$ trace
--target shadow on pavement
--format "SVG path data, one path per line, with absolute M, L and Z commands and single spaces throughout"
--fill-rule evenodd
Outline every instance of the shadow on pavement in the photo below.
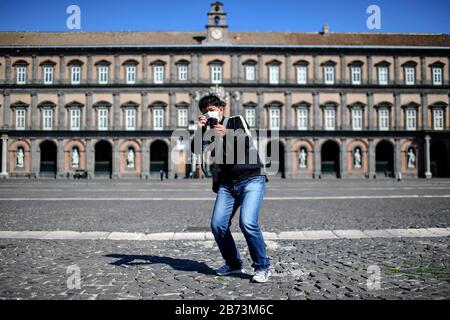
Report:
M 115 254 L 107 254 L 106 257 L 118 259 L 117 261 L 110 263 L 112 265 L 129 267 L 128 266 L 144 265 L 157 264 L 164 264 L 168 265 L 176 270 L 191 272 L 195 272 L 202 273 L 206 275 L 216 275 L 214 270 L 205 263 L 187 259 L 182 259 L 150 255 L 137 255 Z M 251 276 L 247 274 L 233 274 L 229 277 L 235 277 L 243 279 L 251 278 Z

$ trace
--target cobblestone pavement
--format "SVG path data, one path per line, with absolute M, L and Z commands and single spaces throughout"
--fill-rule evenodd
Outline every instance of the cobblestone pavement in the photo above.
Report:
M 293 241 L 267 241 L 268 253 L 271 260 L 273 276 L 267 284 L 255 284 L 250 282 L 251 273 L 249 255 L 244 242 L 237 241 L 245 262 L 248 274 L 232 277 L 214 276 L 213 269 L 220 266 L 219 251 L 212 241 L 158 242 L 102 241 L 4 240 L 0 240 L 0 297 L 4 299 L 142 299 L 342 299 L 450 299 L 450 238 L 428 239 L 371 239 L 349 240 Z M 70 278 L 74 272 L 73 266 L 79 267 L 81 279 L 78 290 Z M 376 267 L 381 272 L 379 289 L 371 277 Z
M 266 240 L 273 275 L 267 284 L 250 284 L 251 273 L 249 255 L 245 242 L 237 241 L 246 265 L 247 275 L 220 278 L 212 271 L 223 263 L 214 241 L 148 241 L 0 239 L 0 299 L 295 299 L 450 299 L 450 237 L 431 238 L 388 238 L 309 240 Z M 209 230 L 209 221 L 215 195 L 210 190 L 210 181 L 166 181 L 162 182 L 122 181 L 89 181 L 83 182 L 10 180 L 0 182 L 0 231 L 31 230 L 117 231 L 126 232 L 173 232 Z M 303 181 L 281 180 L 271 178 L 262 208 L 260 220 L 263 231 L 376 229 L 387 228 L 450 228 L 450 180 L 412 180 L 399 183 L 392 180 L 362 181 L 343 180 Z M 78 290 L 76 276 L 79 270 L 81 283 Z M 237 216 L 233 225 L 233 231 L 237 231 Z M 63 198 L 79 198 L 72 200 L 60 200 Z

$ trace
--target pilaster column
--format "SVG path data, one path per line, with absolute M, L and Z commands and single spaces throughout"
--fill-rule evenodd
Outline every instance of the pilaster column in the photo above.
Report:
M 91 139 L 87 137 L 86 142 L 86 169 L 88 174 L 88 178 L 91 179 L 94 177 L 95 171 L 95 149 Z
M 347 147 L 347 139 L 343 138 L 345 139 L 341 139 L 340 159 L 340 176 L 341 178 L 345 178 L 347 174 L 347 164 L 348 160 Z
M 347 100 L 347 96 L 345 92 L 340 92 L 340 99 L 341 117 L 341 130 L 348 130 L 348 123 Z
M 395 126 L 394 124 L 395 130 L 401 130 L 402 125 L 400 120 L 401 111 L 401 107 L 400 94 L 398 93 L 394 93 L 394 104 L 395 122 Z
M 341 54 L 340 57 L 340 68 L 341 74 L 340 83 L 343 84 L 347 84 L 348 82 L 346 78 L 346 69 L 347 71 L 346 60 L 345 55 Z
M 11 71 L 12 70 L 11 61 L 11 57 L 8 55 L 6 55 L 5 58 L 5 83 L 8 84 L 13 83 L 14 81 L 14 76 Z
M 316 130 L 320 130 L 320 114 L 319 97 L 319 93 L 317 92 L 313 92 L 313 109 L 312 107 L 313 112 L 312 116 L 313 116 L 314 125 L 313 129 Z
M 170 116 L 169 122 L 170 120 L 169 126 L 171 130 L 174 130 L 177 126 L 177 108 L 175 107 L 176 99 L 176 93 L 171 91 L 167 94 L 169 94 L 169 104 L 167 108 L 169 112 L 169 118 Z
M 120 84 L 120 56 L 117 54 L 115 54 L 114 57 L 114 83 L 118 84 L 119 82 Z
M 113 150 L 112 169 L 112 178 L 115 179 L 120 177 L 120 155 L 119 144 L 119 140 L 118 138 L 114 138 L 113 141 Z
M 64 55 L 60 55 L 59 63 L 60 65 L 60 77 L 59 82 L 60 84 L 64 84 L 65 82 L 65 57 Z
M 258 56 L 258 78 L 258 84 L 264 83 L 264 66 L 263 55 L 259 53 Z
M 198 83 L 201 83 L 203 80 L 202 72 L 203 68 L 202 60 L 203 60 L 202 54 L 197 54 L 197 67 Z
M 237 64 L 236 59 L 236 55 L 232 53 L 231 55 L 230 53 L 230 82 L 232 83 L 236 83 L 237 75 L 237 70 L 236 68 Z
M 376 158 L 375 145 L 373 139 L 374 138 L 369 138 L 368 141 L 368 148 L 369 168 L 369 177 L 373 177 L 376 173 Z
M 31 138 L 30 155 L 30 161 L 31 165 L 30 172 L 31 176 L 35 177 L 35 178 L 39 176 L 39 170 L 40 156 L 38 143 L 36 139 L 35 138 Z
M 142 91 L 141 94 L 141 116 L 142 114 L 141 121 L 141 130 L 148 130 L 148 93 L 144 91 Z
M 369 92 L 367 94 L 367 99 L 368 103 L 367 106 L 368 118 L 367 116 L 368 122 L 367 124 L 368 130 L 372 130 L 376 127 L 375 124 L 374 113 L 373 111 L 374 107 L 374 103 L 373 94 Z
M 58 139 L 57 150 L 57 178 L 64 178 L 64 162 L 65 156 L 64 158 L 65 153 L 64 148 L 64 140 L 61 138 Z
M 8 154 L 8 136 L 4 134 L 2 136 L 1 134 L 2 146 L 2 151 L 1 149 L 2 155 L 1 168 L 0 177 L 4 178 L 7 177 L 8 177 L 8 171 L 7 167 L 8 161 L 7 162 Z
M 321 160 L 320 147 L 319 140 L 318 138 L 314 138 L 313 140 L 314 146 L 313 144 L 313 148 L 314 168 L 314 178 L 319 178 L 319 177 L 321 174 Z
M 85 93 L 86 101 L 85 110 L 84 110 L 86 114 L 86 126 L 87 130 L 93 130 L 94 126 L 93 107 L 92 108 L 93 100 L 92 92 L 87 92 Z
M 237 54 L 236 57 L 236 83 L 240 83 L 242 79 L 241 78 L 241 68 L 242 70 L 241 63 L 241 54 Z
M 291 55 L 289 54 L 285 54 L 285 83 L 288 84 L 292 82 L 291 72 Z
M 396 177 L 398 173 L 402 171 L 401 160 L 401 145 L 400 140 L 401 139 L 397 138 L 395 140 L 395 145 L 394 164 L 394 170 Z
M 432 178 L 431 167 L 430 148 L 430 141 L 431 139 L 429 135 L 428 134 L 425 138 L 425 170 L 426 168 L 425 177 L 428 179 Z
M 13 128 L 14 128 L 14 124 L 11 123 L 10 118 L 10 114 L 11 110 L 10 105 L 10 95 L 9 91 L 5 90 L 3 94 L 3 128 L 7 129 L 12 127 Z
M 292 176 L 292 142 L 291 138 L 286 138 L 285 141 L 286 141 L 285 150 L 284 158 L 285 164 L 285 177 L 287 178 L 291 178 Z
M 191 84 L 192 83 L 198 83 L 198 63 L 197 54 L 193 54 L 192 52 L 191 57 L 191 62 L 190 64 L 191 68 L 191 73 L 190 71 L 188 77 L 190 77 Z
M 57 105 L 58 111 L 58 130 L 63 130 L 67 129 L 65 127 L 65 96 L 63 92 L 59 92 L 57 93 L 58 97 L 58 107 Z
M 368 56 L 367 57 L 367 84 L 369 85 L 373 84 L 373 59 L 371 55 L 370 55 Z
M 286 91 L 285 94 L 285 105 L 283 106 L 282 115 L 282 124 L 284 125 L 280 126 L 285 130 L 289 130 L 291 126 L 290 122 L 289 124 L 290 117 L 288 116 L 292 106 L 292 94 L 290 91 Z
M 259 91 L 257 92 L 258 104 L 256 114 L 255 116 L 257 117 L 256 126 L 259 129 L 266 129 L 264 126 L 264 96 L 263 92 Z
M 39 130 L 39 111 L 37 107 L 38 103 L 38 97 L 36 92 L 32 92 L 31 95 L 31 104 L 30 108 L 31 118 L 31 130 Z
M 172 83 L 176 81 L 176 73 L 175 60 L 175 56 L 174 54 L 170 54 L 169 71 L 170 76 L 169 83 Z
M 119 130 L 121 129 L 120 122 L 120 93 L 116 92 L 114 93 L 113 94 L 113 105 L 114 121 L 113 126 L 114 130 Z
M 150 160 L 149 145 L 149 141 L 146 139 L 142 139 L 141 142 L 142 148 L 142 152 L 141 156 L 142 160 L 141 167 L 141 179 L 148 179 L 149 175 L 150 167 Z
M 142 78 L 141 82 L 144 83 L 146 83 L 148 78 L 148 58 L 146 54 L 142 54 Z
M 314 77 L 313 82 L 314 84 L 318 84 L 322 82 L 320 80 L 320 76 L 319 67 L 320 69 L 319 62 L 319 58 L 317 53 L 316 53 L 314 54 L 313 55 L 313 65 Z
M 231 98 L 231 115 L 237 115 L 238 113 L 238 101 L 237 96 L 233 93 L 230 98 Z
M 37 57 L 36 55 L 32 55 L 32 67 L 31 65 L 32 71 L 32 83 L 34 84 L 38 83 L 37 73 L 38 69 Z
M 428 107 L 428 95 L 425 93 L 421 93 L 421 103 L 422 121 L 422 130 L 427 130 L 428 128 L 427 124 L 428 116 L 428 111 L 427 113 Z
M 194 98 L 196 98 L 196 96 L 195 92 L 191 92 L 189 93 L 190 99 L 190 112 L 189 110 L 190 116 L 190 121 L 194 121 L 194 123 L 197 123 L 198 105 L 198 101 Z
M 88 83 L 92 83 L 93 81 L 93 59 L 92 54 L 88 54 L 87 67 L 87 77 Z
M 426 76 L 426 61 L 424 56 L 422 56 L 420 57 L 421 75 L 421 79 L 419 83 L 423 85 L 429 84 Z
M 395 81 L 395 85 L 401 84 L 400 83 L 400 65 L 399 56 L 395 56 L 394 59 L 394 63 Z

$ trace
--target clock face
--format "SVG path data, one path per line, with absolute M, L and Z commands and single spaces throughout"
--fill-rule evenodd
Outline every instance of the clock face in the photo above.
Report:
M 213 39 L 218 40 L 222 38 L 223 34 L 221 29 L 212 29 L 211 31 L 211 35 Z

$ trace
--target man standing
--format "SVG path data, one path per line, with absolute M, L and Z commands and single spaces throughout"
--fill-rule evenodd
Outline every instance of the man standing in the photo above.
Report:
M 237 209 L 241 206 L 239 223 L 246 240 L 252 260 L 252 266 L 256 272 L 251 281 L 262 283 L 268 281 L 270 274 L 269 268 L 270 264 L 266 251 L 263 236 L 258 223 L 259 210 L 265 193 L 267 178 L 264 167 L 259 158 L 254 141 L 249 131 L 247 122 L 242 116 L 224 117 L 224 111 L 225 103 L 213 94 L 200 98 L 199 107 L 203 115 L 198 118 L 199 129 L 196 134 L 196 139 L 203 139 L 197 135 L 202 134 L 209 128 L 214 130 L 215 146 L 214 152 L 217 156 L 218 148 L 223 147 L 223 157 L 226 161 L 218 157 L 214 161 L 212 172 L 213 178 L 213 190 L 217 195 L 211 221 L 211 229 L 225 263 L 222 267 L 215 271 L 219 275 L 226 275 L 244 272 L 243 265 L 240 255 L 230 231 L 231 221 Z M 226 155 L 232 151 L 232 162 Z M 218 117 L 207 123 L 207 118 Z M 239 154 L 239 150 L 245 150 L 245 154 Z M 251 153 L 256 156 L 252 158 Z

